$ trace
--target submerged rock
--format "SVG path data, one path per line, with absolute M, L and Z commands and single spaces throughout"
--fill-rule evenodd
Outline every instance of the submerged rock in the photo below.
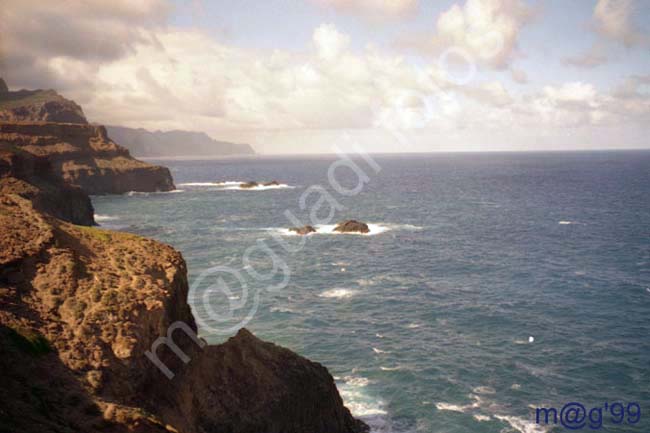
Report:
M 296 233 L 300 235 L 305 235 L 316 232 L 316 229 L 312 226 L 310 225 L 306 225 L 302 227 L 293 227 L 288 230 Z
M 348 233 L 369 233 L 370 231 L 368 225 L 362 222 L 355 220 L 347 220 L 336 225 L 334 229 L 335 232 Z

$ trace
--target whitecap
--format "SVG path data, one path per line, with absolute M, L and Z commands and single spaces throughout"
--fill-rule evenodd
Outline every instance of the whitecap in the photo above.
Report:
M 558 224 L 561 225 L 568 225 L 575 224 L 574 222 L 570 221 L 559 221 Z
M 284 307 L 271 307 L 270 310 L 270 312 L 275 313 L 275 312 L 280 313 L 294 313 L 294 310 L 290 309 L 292 308 Z
M 420 327 L 422 325 L 414 323 L 411 323 L 407 325 L 407 328 L 410 329 L 416 329 Z
M 464 413 L 465 412 L 471 408 L 471 406 L 467 405 L 459 405 L 443 402 L 436 402 L 435 405 L 438 410 L 445 411 L 451 411 Z
M 496 392 L 494 388 L 489 386 L 478 386 L 476 387 L 471 391 L 477 394 L 495 394 Z
M 476 414 L 473 415 L 473 416 L 477 421 L 482 422 L 491 420 L 491 417 L 486 415 Z
M 374 353 L 379 354 L 385 354 L 390 353 L 392 352 L 383 350 L 373 347 L 372 349 Z
M 382 338 L 383 340 L 384 336 L 385 335 L 378 333 L 376 333 L 375 336 L 379 338 Z
M 95 214 L 94 217 L 95 221 L 98 222 L 109 221 L 113 221 L 119 219 L 119 217 L 115 216 L 107 215 Z
M 521 385 L 517 383 L 513 383 L 515 384 L 512 384 L 510 388 L 513 390 L 517 390 L 521 389 Z
M 326 298 L 335 298 L 340 299 L 349 298 L 358 294 L 357 290 L 342 288 L 335 288 L 333 289 L 327 290 L 318 295 L 319 297 Z
M 545 433 L 547 430 L 542 427 L 534 422 L 521 418 L 513 416 L 498 415 L 494 415 L 494 417 L 502 421 L 506 422 L 514 429 L 522 433 Z
M 380 366 L 380 370 L 385 371 L 393 371 L 400 370 L 401 368 L 400 366 L 390 367 L 388 367 Z

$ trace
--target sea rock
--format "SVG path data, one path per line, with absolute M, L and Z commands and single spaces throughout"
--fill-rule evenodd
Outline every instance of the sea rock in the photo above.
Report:
M 225 343 L 213 346 L 197 343 L 185 333 L 198 331 L 188 302 L 188 282 L 185 262 L 180 254 L 168 246 L 132 234 L 73 225 L 37 211 L 30 201 L 14 194 L 0 195 L 0 370 L 0 431 L 31 433 L 47 431 L 165 432 L 196 433 L 238 432 L 293 433 L 357 433 L 367 431 L 367 426 L 354 418 L 344 406 L 331 375 L 323 367 L 279 346 L 261 341 L 244 329 Z M 146 351 L 155 351 L 161 362 L 175 375 L 171 380 L 145 356 Z M 156 350 L 153 345 L 161 337 L 170 337 L 177 346 L 163 345 Z M 167 332 L 182 323 L 185 329 Z M 179 358 L 177 350 L 184 352 L 186 359 Z
M 296 233 L 300 235 L 305 235 L 316 232 L 316 229 L 312 226 L 310 225 L 306 225 L 302 227 L 293 227 L 288 230 Z
M 9 91 L 8 87 L 6 83 L 2 77 L 0 77 L 0 93 L 4 93 L 9 92 Z
M 342 222 L 338 223 L 334 229 L 335 232 L 348 233 L 369 233 L 370 231 L 368 225 L 362 222 L 355 220 L 349 220 Z
M 103 126 L 75 123 L 16 122 L 0 122 L 0 140 L 13 148 L 40 158 L 46 158 L 50 163 L 52 172 L 67 184 L 81 188 L 88 194 L 117 194 L 132 191 L 152 192 L 157 191 L 169 191 L 175 189 L 170 172 L 167 168 L 153 165 L 132 158 L 127 150 L 109 139 Z
M 250 182 L 245 182 L 240 184 L 240 187 L 243 188 L 248 189 L 253 188 L 259 186 L 259 183 L 254 181 L 248 181 Z
M 274 180 L 272 181 L 263 183 L 263 186 L 278 186 L 281 184 L 278 181 Z

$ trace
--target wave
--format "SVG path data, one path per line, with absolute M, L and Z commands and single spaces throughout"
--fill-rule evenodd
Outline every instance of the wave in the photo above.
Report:
M 380 366 L 380 370 L 385 371 L 393 371 L 400 370 L 403 368 L 399 366 L 392 367 L 388 367 Z
M 349 298 L 358 294 L 357 290 L 342 288 L 335 288 L 333 289 L 327 290 L 318 295 L 319 297 L 326 298 L 335 298 L 340 299 Z
M 126 195 L 130 196 L 128 197 L 139 196 L 148 196 L 151 194 L 170 194 L 181 193 L 185 191 L 186 190 L 180 189 L 174 189 L 176 190 L 164 191 L 147 192 L 137 191 L 129 191 Z
M 383 350 L 373 347 L 372 349 L 374 353 L 379 354 L 385 354 L 390 353 L 392 352 Z
M 94 217 L 95 221 L 97 222 L 112 221 L 117 220 L 120 218 L 116 216 L 107 215 L 95 214 Z
M 261 191 L 277 189 L 291 189 L 296 188 L 287 184 L 267 185 L 261 185 L 249 188 L 243 188 L 242 184 L 248 183 L 243 181 L 224 181 L 220 182 L 188 182 L 179 184 L 179 186 L 194 187 L 216 187 L 222 190 L 258 191 Z
M 290 308 L 286 307 L 271 307 L 270 310 L 270 312 L 275 313 L 294 313 L 295 311 Z
M 576 224 L 575 222 L 571 221 L 559 221 L 558 224 L 561 225 L 569 225 Z
M 499 415 L 494 415 L 495 418 L 506 422 L 514 429 L 522 433 L 544 433 L 548 431 L 548 430 L 539 425 L 532 421 L 525 419 L 513 416 Z
M 366 388 L 369 383 L 367 378 L 355 376 L 345 376 L 342 382 L 337 383 L 337 387 L 345 405 L 355 417 L 360 418 L 370 426 L 372 432 L 378 432 L 385 431 L 389 423 L 385 402 L 369 393 Z

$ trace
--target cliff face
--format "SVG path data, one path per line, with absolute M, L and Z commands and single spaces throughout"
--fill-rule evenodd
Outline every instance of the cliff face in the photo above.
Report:
M 117 126 L 106 126 L 109 136 L 125 147 L 135 156 L 209 156 L 232 155 L 251 155 L 255 153 L 249 144 L 234 143 L 214 140 L 205 133 L 179 130 L 166 132 L 158 131 L 151 132 L 141 128 L 136 129 Z
M 185 264 L 180 254 L 170 247 L 134 235 L 69 224 L 37 211 L 29 200 L 12 194 L 0 196 L 0 347 L 3 351 L 0 361 L 0 431 L 40 432 L 45 431 L 167 432 L 200 433 L 218 432 L 313 433 L 351 433 L 365 431 L 365 425 L 354 419 L 343 405 L 332 378 L 325 368 L 290 351 L 259 340 L 244 329 L 222 345 L 201 347 L 182 332 L 173 333 L 175 343 L 189 358 L 186 364 L 168 346 L 162 346 L 156 354 L 175 375 L 170 381 L 145 355 L 159 337 L 165 336 L 173 324 L 182 322 L 187 329 L 197 331 L 187 300 L 188 287 Z
M 47 158 L 38 157 L 6 144 L 0 143 L 0 194 L 17 194 L 32 201 L 35 208 L 63 220 L 81 225 L 94 225 L 94 211 L 89 197 L 79 188 L 71 186 L 61 180 L 53 171 L 50 162 Z
M 55 174 L 68 184 L 79 187 L 89 194 L 101 194 L 122 193 L 132 191 L 169 191 L 175 188 L 169 170 L 164 167 L 152 165 L 132 158 L 127 150 L 109 139 L 105 127 L 86 124 L 31 122 L 14 122 L 10 123 L 0 122 L 0 141 L 38 157 L 48 159 Z

